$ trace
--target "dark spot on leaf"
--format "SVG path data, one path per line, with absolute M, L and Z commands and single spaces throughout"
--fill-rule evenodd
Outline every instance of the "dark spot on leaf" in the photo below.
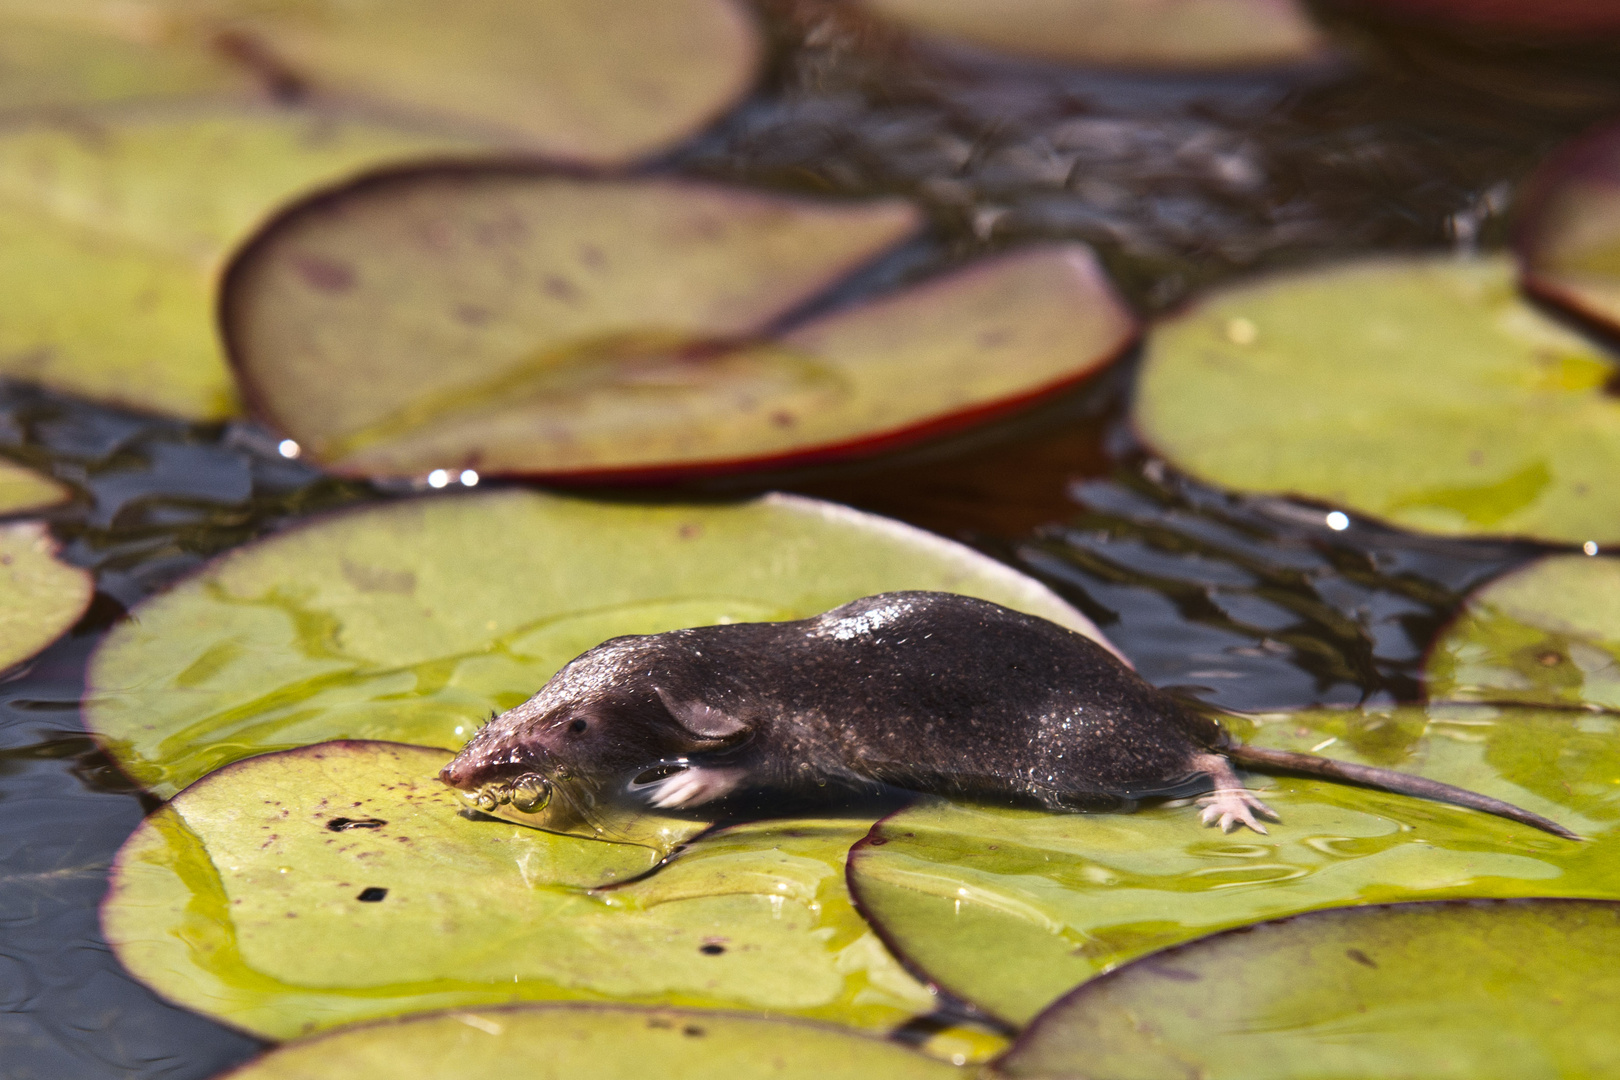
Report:
M 565 278 L 554 275 L 549 275 L 545 278 L 543 287 L 545 292 L 556 299 L 568 302 L 576 300 L 580 294 L 580 290 L 571 282 Z
M 889 842 L 887 838 L 881 837 L 874 837 L 869 840 L 869 844 L 872 846 L 882 846 Z
M 700 1037 L 706 1034 L 705 1029 L 699 1026 L 692 1024 L 688 1024 L 683 1029 L 683 1034 L 690 1037 Z
M 327 821 L 326 829 L 336 832 L 359 828 L 364 829 L 372 829 L 379 828 L 387 824 L 386 820 L 374 818 L 365 818 L 353 819 L 345 817 L 338 817 Z
M 488 308 L 467 304 L 457 305 L 455 312 L 455 317 L 457 321 L 464 325 L 477 327 L 485 325 L 492 318 L 492 313 Z
M 307 284 L 320 292 L 333 293 L 349 292 L 355 285 L 355 273 L 352 266 L 320 256 L 305 253 L 294 256 L 292 260 L 293 267 Z
M 658 1017 L 648 1018 L 647 1027 L 654 1029 L 670 1029 L 674 1026 L 670 1021 Z
M 364 889 L 357 895 L 357 900 L 361 902 L 373 903 L 382 901 L 386 896 L 388 892 L 388 888 L 372 886 Z
M 683 539 L 692 539 L 698 537 L 702 532 L 702 527 L 694 523 L 689 523 L 681 526 L 677 534 Z
M 782 428 L 788 428 L 793 427 L 796 423 L 796 418 L 793 414 L 783 410 L 779 410 L 772 413 L 770 418 L 773 425 Z
M 1547 667 L 1551 667 L 1556 666 L 1562 662 L 1563 658 L 1561 654 L 1556 651 L 1551 650 L 1540 653 L 1537 658 L 1539 663 Z
M 1202 976 L 1194 972 L 1169 967 L 1155 966 L 1149 969 L 1155 974 L 1173 981 L 1182 982 L 1192 982 L 1201 981 Z
M 720 955 L 726 952 L 725 946 L 720 944 L 711 942 L 700 945 L 700 952 L 706 955 Z
M 1347 957 L 1356 962 L 1370 968 L 1376 969 L 1379 966 L 1373 960 L 1360 950 L 1355 948 L 1351 948 L 1345 951 Z

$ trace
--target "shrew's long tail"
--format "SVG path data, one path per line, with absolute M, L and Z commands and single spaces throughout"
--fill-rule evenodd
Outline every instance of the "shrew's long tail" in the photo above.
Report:
M 1555 822 L 1508 803 L 1454 786 L 1404 773 L 1325 758 L 1309 754 L 1243 745 L 1234 742 L 1220 751 L 1235 762 L 1262 772 L 1288 772 L 1353 783 L 1398 794 L 1431 799 L 1474 809 L 1526 824 L 1564 838 L 1577 840 L 1581 837 Z

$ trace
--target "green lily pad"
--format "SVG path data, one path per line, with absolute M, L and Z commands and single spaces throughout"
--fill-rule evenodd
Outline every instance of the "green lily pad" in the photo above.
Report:
M 896 589 L 939 589 L 983 597 L 1098 637 L 1096 628 L 1042 585 L 969 549 L 895 522 L 814 500 L 779 495 L 732 506 L 634 506 L 509 491 L 377 505 L 316 519 L 278 536 L 238 548 L 140 606 L 112 630 L 91 662 L 84 720 L 131 775 L 165 797 L 222 764 L 250 755 L 337 738 L 376 738 L 458 749 L 488 713 L 526 701 L 567 660 L 610 637 L 712 623 L 804 618 L 864 595 Z
M 191 48 L 132 35 L 120 36 L 61 18 L 61 5 L 46 6 L 27 0 L 0 2 L 0 114 L 41 108 L 58 109 L 110 102 L 248 91 L 256 80 L 249 71 L 234 65 L 217 50 Z
M 31 512 L 57 505 L 71 498 L 71 492 L 61 484 L 32 470 L 0 460 L 0 516 Z
M 1506 702 L 1558 706 L 1589 705 L 1620 710 L 1620 563 L 1613 559 L 1560 554 L 1539 559 L 1494 580 L 1472 593 L 1456 620 L 1439 636 L 1424 665 L 1428 694 L 1432 699 Z
M 592 0 L 467 0 L 452 7 L 432 0 L 395 0 L 387 5 L 339 2 L 255 3 L 244 0 L 143 0 L 113 5 L 96 0 L 6 0 L 0 7 L 0 38 L 19 34 L 36 49 L 0 86 L 0 109 L 19 100 L 45 105 L 214 90 L 253 79 L 279 92 L 353 101 L 427 124 L 483 133 L 491 141 L 583 161 L 610 164 L 628 161 L 670 146 L 709 122 L 749 88 L 761 58 L 760 36 L 750 16 L 731 0 L 619 0 L 608 6 Z
M 14 121 L 0 129 L 0 375 L 43 383 L 110 403 L 198 419 L 218 419 L 237 411 L 236 393 L 215 330 L 215 288 L 226 256 L 267 216 L 292 197 L 390 160 L 470 153 L 493 145 L 485 140 L 350 116 L 219 101 Z
M 779 1080 L 864 1080 L 877 1076 L 899 1080 L 933 1080 L 970 1075 L 969 1071 L 931 1059 L 893 1042 L 802 1021 L 688 1010 L 631 1008 L 606 1005 L 534 1005 L 449 1013 L 353 1027 L 281 1047 L 228 1074 L 231 1080 L 391 1080 L 403 1075 L 430 1075 L 438 1080 L 481 1080 L 517 1070 L 541 1077 L 588 1077 L 592 1080 L 642 1080 L 654 1072 L 662 1080 L 698 1080 L 769 1077 Z
M 1001 52 L 1061 62 L 1164 69 L 1216 69 L 1298 63 L 1321 55 L 1325 41 L 1304 9 L 1292 0 L 1003 0 L 995 5 L 968 0 L 859 0 L 872 13 L 920 32 Z
M 1302 778 L 1264 778 L 1266 800 L 1282 817 L 1269 836 L 1224 834 L 1199 826 L 1197 806 L 1184 799 L 1126 814 L 1060 815 L 940 803 L 918 805 L 885 819 L 850 856 L 850 884 L 859 906 L 911 970 L 1004 1019 L 1022 1024 L 1075 984 L 1143 954 L 1221 929 L 1319 908 L 1429 898 L 1555 896 L 1620 898 L 1620 717 L 1438 705 L 1378 714 L 1317 712 L 1266 719 L 1249 742 L 1400 769 L 1496 796 L 1559 820 L 1589 840 L 1560 840 L 1521 825 L 1443 804 Z
M 933 1007 L 931 994 L 905 974 L 851 907 L 841 873 L 844 853 L 866 821 L 761 827 L 692 850 L 658 875 L 595 895 L 577 887 L 643 872 L 657 860 L 645 847 L 567 837 L 492 820 L 460 817 L 458 798 L 435 778 L 448 751 L 375 742 L 337 742 L 239 761 L 186 789 L 142 825 L 119 852 L 102 915 L 104 931 L 126 968 L 168 999 L 266 1037 L 285 1038 L 361 1019 L 432 1009 L 530 1000 L 581 999 L 770 1010 L 885 1030 Z
M 42 524 L 36 522 L 0 523 L 0 671 L 37 654 L 73 626 L 86 611 L 94 592 L 94 581 L 89 572 L 56 559 L 57 545 Z
M 759 340 L 773 322 L 917 226 L 915 207 L 892 201 L 862 204 L 815 202 L 661 178 L 623 179 L 505 170 L 418 173 L 370 183 L 314 201 L 284 219 L 243 256 L 229 277 L 223 311 L 232 356 L 260 413 L 330 469 L 349 475 L 418 477 L 438 468 L 618 481 L 786 464 L 872 451 L 974 422 L 1071 385 L 1116 356 L 1135 336 L 1135 324 L 1086 247 L 1041 247 L 995 259 Z
M 1363 1076 L 1405 1080 L 1529 1080 L 1610 1075 L 1620 1054 L 1620 903 L 1546 900 L 1478 900 L 1394 905 L 1317 912 L 1224 933 L 1142 959 L 1082 987 L 1041 1016 L 996 1065 L 1000 1077 L 1085 1076 L 1138 1080 L 1178 1077 L 1310 1080 Z
M 1261 280 L 1215 294 L 1158 330 L 1148 343 L 1133 412 L 1142 436 L 1178 468 L 1211 483 L 1245 491 L 1319 499 L 1415 531 L 1454 535 L 1507 535 L 1576 543 L 1620 537 L 1620 401 L 1603 389 L 1616 370 L 1609 356 L 1537 311 L 1517 295 L 1509 260 L 1435 256 L 1361 261 Z
M 1580 140 L 1553 158 L 1529 185 L 1530 194 L 1521 213 L 1517 239 L 1526 287 L 1538 296 L 1612 328 L 1620 327 L 1620 127 L 1611 126 Z

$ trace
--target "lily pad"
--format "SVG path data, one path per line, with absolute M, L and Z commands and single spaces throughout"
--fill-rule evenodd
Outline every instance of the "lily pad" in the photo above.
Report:
M 576 886 L 638 873 L 652 865 L 647 848 L 567 837 L 458 813 L 459 799 L 434 776 L 449 752 L 388 743 L 339 741 L 237 762 L 188 788 L 143 823 L 118 854 L 102 916 L 105 933 L 126 968 L 169 999 L 265 1037 L 285 1038 L 363 1018 L 519 1000 L 577 999 L 771 1010 L 884 1029 L 932 1009 L 932 995 L 905 974 L 852 909 L 840 873 L 844 851 L 866 822 L 777 830 L 762 827 L 706 850 L 700 847 L 652 878 L 593 896 Z
M 116 625 L 91 661 L 85 721 L 132 776 L 165 797 L 218 766 L 246 756 L 337 738 L 380 738 L 457 750 L 487 714 L 525 701 L 568 659 L 612 636 L 723 622 L 804 618 L 861 596 L 894 589 L 934 589 L 980 596 L 1098 637 L 1096 628 L 1042 585 L 970 549 L 895 522 L 815 500 L 777 495 L 733 506 L 638 506 L 570 499 L 516 490 L 375 505 L 314 520 L 280 535 L 236 549 L 133 610 L 133 618 Z
M 439 1080 L 482 1080 L 518 1070 L 539 1077 L 588 1077 L 592 1080 L 643 1080 L 655 1066 L 660 1080 L 698 1080 L 769 1077 L 785 1080 L 864 1080 L 876 1076 L 900 1080 L 939 1080 L 971 1074 L 966 1070 L 931 1059 L 893 1042 L 802 1021 L 691 1010 L 630 1008 L 607 1005 L 534 1005 L 455 1012 L 359 1026 L 280 1047 L 227 1075 L 232 1080 L 393 1080 L 402 1075 L 430 1075 Z
M 923 33 L 1001 52 L 1061 62 L 1162 69 L 1218 69 L 1296 63 L 1314 58 L 1323 51 L 1324 40 L 1304 9 L 1292 0 L 1003 0 L 995 5 L 968 0 L 861 0 L 862 5 L 877 15 Z
M 1269 278 L 1217 293 L 1160 328 L 1149 340 L 1133 411 L 1141 435 L 1178 468 L 1221 487 L 1324 501 L 1416 531 L 1452 535 L 1506 535 L 1575 543 L 1620 537 L 1620 400 L 1604 390 L 1616 369 L 1608 355 L 1538 312 L 1517 295 L 1509 260 L 1433 257 L 1373 259 Z
M 32 470 L 0 460 L 0 516 L 30 512 L 57 505 L 71 498 L 71 492 L 59 483 Z
M 322 0 L 309 3 L 253 3 L 242 0 L 140 0 L 116 5 L 93 0 L 9 0 L 0 7 L 0 36 L 30 35 L 66 62 L 58 67 L 33 58 L 10 78 L 21 86 L 10 98 L 59 96 L 44 105 L 219 88 L 217 84 L 248 75 L 283 95 L 352 100 L 414 121 L 482 133 L 490 140 L 572 159 L 607 164 L 627 161 L 664 148 L 702 127 L 744 93 L 753 80 L 763 51 L 756 26 L 734 0 L 619 0 L 607 6 L 592 0 L 467 0 L 452 7 L 432 0 L 396 0 L 385 5 Z
M 778 337 L 760 339 L 775 321 L 911 230 L 919 218 L 906 202 L 827 203 L 659 178 L 625 179 L 510 170 L 427 172 L 388 178 L 314 201 L 280 221 L 235 265 L 223 301 L 227 338 L 250 397 L 263 415 L 329 468 L 350 475 L 421 476 L 438 467 L 581 480 L 637 480 L 862 454 L 974 422 L 1071 385 L 1117 355 L 1135 337 L 1134 321 L 1084 246 L 1038 248 L 988 261 L 866 304 L 813 319 Z
M 913 972 L 1013 1023 L 1025 1023 L 1072 986 L 1135 957 L 1227 927 L 1333 906 L 1435 898 L 1550 896 L 1620 899 L 1620 718 L 1545 711 L 1436 706 L 1377 714 L 1317 712 L 1266 719 L 1250 742 L 1400 769 L 1503 798 L 1561 821 L 1589 840 L 1567 841 L 1476 812 L 1413 798 L 1299 778 L 1267 778 L 1263 797 L 1282 817 L 1269 836 L 1225 835 L 1199 826 L 1198 807 L 1186 799 L 1125 814 L 1060 815 L 940 803 L 918 805 L 887 818 L 851 853 L 850 887 L 863 912 Z
M 1407 22 L 1424 23 L 1467 30 L 1485 31 L 1515 38 L 1522 42 L 1527 38 L 1591 40 L 1593 35 L 1620 35 L 1620 12 L 1610 0 L 1538 0 L 1534 3 L 1525 3 L 1520 0 L 1353 0 L 1356 6 Z
M 72 627 L 86 611 L 94 591 L 94 582 L 89 572 L 56 559 L 57 545 L 41 523 L 34 522 L 0 523 L 0 671 L 38 653 Z
M 288 199 L 387 161 L 475 152 L 492 146 L 488 140 L 333 113 L 213 101 L 13 121 L 0 128 L 0 375 L 39 382 L 118 405 L 200 419 L 218 419 L 237 411 L 235 389 L 217 337 L 214 311 L 217 280 L 227 255 L 267 216 Z
M 62 6 L 12 0 L 0 4 L 0 115 L 40 108 L 59 109 L 111 102 L 248 91 L 256 81 L 252 72 L 233 64 L 217 50 L 196 48 L 134 36 L 121 36 L 61 17 Z
M 1530 184 L 1517 236 L 1526 287 L 1536 295 L 1614 329 L 1620 329 L 1620 127 L 1609 126 L 1579 141 L 1554 157 Z
M 917 208 L 896 200 L 861 203 L 813 201 L 682 180 L 594 178 L 541 170 L 430 171 L 386 178 L 309 203 L 281 220 L 235 265 L 224 300 L 226 334 L 250 400 L 314 458 L 342 472 L 418 475 L 449 464 L 488 473 L 612 467 L 654 433 L 716 420 L 715 412 L 747 407 L 738 395 L 803 405 L 820 401 L 839 381 L 806 358 L 786 354 L 728 355 L 721 343 L 756 332 L 919 226 Z
M 1463 701 L 1491 701 L 1560 706 L 1588 705 L 1620 710 L 1620 560 L 1574 555 L 1543 557 L 1488 583 L 1470 595 L 1460 615 L 1436 640 L 1425 665 L 1427 688 L 1430 698 Z
M 1608 1075 L 1620 1054 L 1620 903 L 1561 900 L 1479 900 L 1391 905 L 1318 912 L 1231 931 L 1145 958 L 1087 984 L 1043 1014 L 996 1065 L 1005 1077 L 1098 1076 L 1130 1080 L 1175 1076 L 1304 1080 L 1365 1076 L 1404 1080 L 1521 1080 Z

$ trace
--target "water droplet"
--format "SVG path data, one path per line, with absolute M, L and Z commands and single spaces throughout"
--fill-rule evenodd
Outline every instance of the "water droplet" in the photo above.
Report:
M 510 798 L 513 807 L 521 812 L 532 813 L 544 807 L 549 801 L 551 786 L 544 777 L 531 773 L 520 777 L 513 785 Z
M 474 470 L 468 469 L 462 471 L 459 478 L 461 484 L 467 487 L 473 487 L 477 485 L 480 479 L 479 474 Z
M 1596 556 L 1599 552 L 1599 545 L 1594 541 L 1588 540 L 1582 546 L 1583 552 L 1588 556 Z
M 1325 524 L 1331 529 L 1335 531 L 1343 531 L 1349 528 L 1350 520 L 1347 515 L 1340 511 L 1332 511 L 1327 514 L 1325 518 Z
M 291 439 L 284 439 L 279 443 L 277 448 L 280 455 L 285 458 L 290 459 L 295 459 L 299 457 L 301 453 L 301 447 L 297 442 Z
M 436 469 L 429 473 L 427 480 L 429 486 L 436 489 L 441 489 L 447 486 L 450 481 L 450 476 L 449 472 L 443 469 Z
M 1256 341 L 1258 333 L 1256 325 L 1252 320 L 1241 317 L 1236 317 L 1228 320 L 1225 329 L 1226 336 L 1233 344 L 1244 345 L 1252 344 Z

